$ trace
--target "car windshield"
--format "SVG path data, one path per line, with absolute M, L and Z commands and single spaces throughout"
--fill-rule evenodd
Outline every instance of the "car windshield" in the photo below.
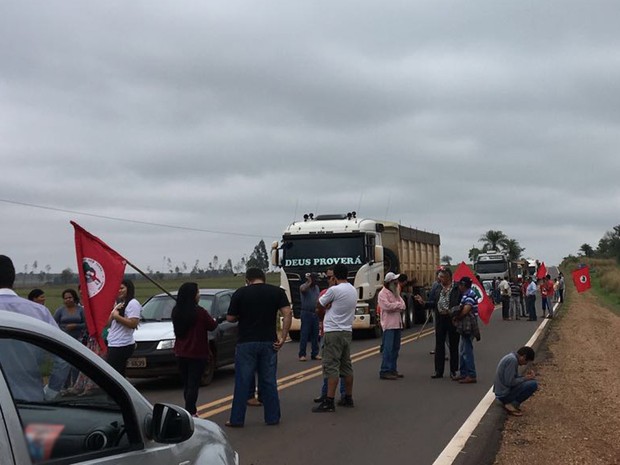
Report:
M 171 316 L 175 301 L 172 297 L 165 295 L 163 296 L 155 296 L 148 300 L 143 306 L 141 316 L 143 321 L 162 321 L 171 320 Z M 214 300 L 214 295 L 201 295 L 200 298 L 199 305 L 211 313 Z

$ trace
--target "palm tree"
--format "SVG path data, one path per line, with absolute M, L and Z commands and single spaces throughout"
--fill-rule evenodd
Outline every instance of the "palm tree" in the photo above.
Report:
M 525 249 L 521 247 L 518 241 L 514 239 L 506 239 L 504 242 L 504 250 L 507 256 L 510 261 L 516 261 L 520 259 Z
M 441 262 L 448 266 L 451 266 L 452 257 L 448 255 L 445 255 L 441 257 Z
M 505 244 L 508 239 L 508 237 L 501 231 L 490 230 L 480 237 L 479 242 L 483 243 L 482 251 L 485 252 L 489 250 L 500 250 L 505 248 Z
M 469 251 L 468 258 L 470 259 L 471 263 L 475 263 L 477 259 L 477 258 L 482 252 L 479 248 L 472 246 L 472 247 Z

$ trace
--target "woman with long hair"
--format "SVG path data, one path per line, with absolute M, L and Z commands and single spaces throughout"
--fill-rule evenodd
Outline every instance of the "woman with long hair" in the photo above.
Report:
M 197 411 L 196 404 L 201 378 L 206 368 L 210 355 L 208 336 L 209 331 L 216 329 L 218 325 L 205 309 L 199 306 L 200 293 L 197 283 L 189 282 L 181 285 L 177 294 L 177 301 L 172 313 L 173 326 L 176 339 L 174 349 L 184 390 L 185 409 L 191 414 L 195 416 Z
M 108 349 L 106 359 L 108 363 L 124 377 L 127 360 L 131 357 L 135 348 L 134 332 L 139 323 L 142 308 L 135 296 L 135 288 L 132 281 L 125 279 L 121 284 L 118 295 L 118 302 L 113 309 L 108 320 L 109 328 L 107 339 Z

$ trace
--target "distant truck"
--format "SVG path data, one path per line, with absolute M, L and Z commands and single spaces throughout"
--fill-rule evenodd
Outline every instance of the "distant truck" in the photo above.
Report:
M 407 308 L 403 315 L 403 324 L 407 328 L 418 322 L 423 322 L 426 314 L 424 309 L 411 298 L 414 293 L 425 294 L 435 278 L 435 273 L 440 261 L 440 235 L 407 227 L 395 222 L 356 217 L 355 211 L 347 214 L 305 215 L 303 220 L 294 222 L 285 229 L 281 243 L 272 243 L 271 260 L 273 265 L 281 268 L 281 286 L 286 292 L 292 305 L 294 317 L 290 332 L 291 339 L 299 339 L 300 321 L 300 286 L 305 280 L 305 273 L 315 273 L 318 278 L 318 284 L 321 289 L 328 287 L 325 272 L 328 267 L 341 263 L 345 264 L 349 270 L 348 280 L 358 292 L 358 299 L 353 326 L 353 331 L 364 331 L 375 337 L 382 335 L 377 306 L 377 295 L 382 287 L 385 273 L 390 271 L 407 275 L 409 283 L 403 295 Z
M 486 281 L 491 281 L 497 277 L 502 278 L 510 279 L 518 276 L 518 262 L 510 261 L 507 255 L 503 252 L 490 250 L 484 253 L 479 254 L 474 265 L 474 270 L 483 284 Z

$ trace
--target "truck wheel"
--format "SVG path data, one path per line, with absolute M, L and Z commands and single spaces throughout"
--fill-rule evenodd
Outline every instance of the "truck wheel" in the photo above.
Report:
M 299 341 L 300 339 L 300 332 L 298 331 L 289 331 L 289 336 L 291 340 L 295 341 Z
M 396 254 L 391 250 L 387 248 L 384 248 L 384 273 L 390 272 L 399 273 L 400 264 Z
M 200 384 L 203 386 L 209 385 L 212 382 L 216 368 L 216 357 L 215 353 L 212 348 L 211 358 L 208 361 L 207 366 L 201 378 Z

